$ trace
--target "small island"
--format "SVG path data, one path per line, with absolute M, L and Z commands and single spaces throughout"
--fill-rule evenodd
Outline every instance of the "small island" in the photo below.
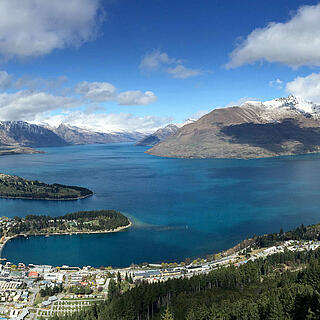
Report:
M 12 219 L 4 217 L 0 218 L 0 224 L 1 242 L 4 243 L 12 238 L 19 236 L 34 236 L 43 235 L 47 236 L 52 235 L 73 234 L 96 233 L 107 233 L 120 231 L 129 227 L 132 225 L 129 219 L 120 212 L 113 210 L 96 210 L 92 211 L 81 211 L 67 214 L 62 216 L 54 217 L 38 215 L 28 215 L 24 218 L 16 217 Z
M 86 188 L 75 186 L 70 186 L 54 183 L 56 184 L 48 184 L 35 180 L 28 180 L 17 176 L 13 176 L 5 174 L 0 173 L 0 197 L 5 198 L 21 199 L 42 200 L 76 200 L 85 198 L 94 195 L 92 191 Z

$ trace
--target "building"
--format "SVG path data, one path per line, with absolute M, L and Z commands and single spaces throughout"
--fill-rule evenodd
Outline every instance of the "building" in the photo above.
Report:
M 39 272 L 35 271 L 31 271 L 28 273 L 28 277 L 36 279 L 39 277 Z

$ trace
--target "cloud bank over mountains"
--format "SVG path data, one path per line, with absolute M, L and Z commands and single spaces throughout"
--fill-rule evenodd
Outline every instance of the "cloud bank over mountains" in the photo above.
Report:
M 113 114 L 103 113 L 86 113 L 85 111 L 77 110 L 74 111 L 70 110 L 65 110 L 64 112 L 48 117 L 44 114 L 37 114 L 34 121 L 31 123 L 42 124 L 48 124 L 51 126 L 56 127 L 63 123 L 97 132 L 111 132 L 134 131 L 149 133 L 154 131 L 161 127 L 173 122 L 173 117 L 147 116 L 141 117 L 128 113 Z
M 26 77 L 16 78 L 5 71 L 0 71 L 0 90 L 7 92 L 0 92 L 0 120 L 23 120 L 35 123 L 47 123 L 54 126 L 58 125 L 62 122 L 77 126 L 81 126 L 92 130 L 96 130 L 104 132 L 117 130 L 121 129 L 131 131 L 137 130 L 144 131 L 144 130 L 151 131 L 171 121 L 171 118 L 153 116 L 137 117 L 127 113 L 113 114 L 107 114 L 105 103 L 115 103 L 120 106 L 147 105 L 154 103 L 158 97 L 151 91 L 147 91 L 133 90 L 118 92 L 116 87 L 112 84 L 107 82 L 90 82 L 84 81 L 77 84 L 73 87 L 65 87 L 69 79 L 65 76 L 49 79 Z

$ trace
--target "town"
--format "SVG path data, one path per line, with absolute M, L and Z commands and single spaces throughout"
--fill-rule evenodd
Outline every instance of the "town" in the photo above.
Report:
M 19 263 L 16 265 L 3 259 L 0 268 L 0 319 L 22 320 L 27 319 L 48 319 L 55 315 L 67 315 L 88 307 L 94 303 L 107 299 L 110 288 L 111 282 L 115 283 L 123 293 L 143 281 L 150 283 L 165 281 L 169 279 L 185 277 L 190 278 L 195 275 L 207 273 L 215 269 L 232 265 L 237 266 L 277 253 L 288 251 L 307 251 L 314 250 L 320 247 L 320 240 L 287 240 L 278 245 L 265 248 L 254 249 L 250 247 L 245 248 L 236 253 L 224 257 L 219 254 L 211 261 L 204 259 L 197 259 L 188 264 L 184 263 L 172 263 L 133 265 L 127 268 L 115 269 L 108 267 L 97 268 L 89 266 L 82 267 L 66 266 L 55 267 L 48 265 L 40 265 Z

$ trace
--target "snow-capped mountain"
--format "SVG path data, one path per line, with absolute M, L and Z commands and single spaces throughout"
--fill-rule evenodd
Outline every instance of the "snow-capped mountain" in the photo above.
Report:
M 66 141 L 57 135 L 52 131 L 48 129 L 38 125 L 32 124 L 22 121 L 0 121 L 0 145 L 18 145 L 24 147 L 36 147 L 59 146 L 64 146 L 68 144 Z
M 30 123 L 22 121 L 0 121 L 0 145 L 4 146 L 25 147 L 53 147 L 77 144 L 93 144 L 100 143 L 102 144 L 124 142 L 135 142 L 145 137 L 145 134 L 137 132 L 113 132 L 107 133 L 95 132 L 85 129 L 62 124 L 61 124 L 56 128 L 45 125 L 30 124 Z
M 60 137 L 70 144 L 103 144 L 125 142 L 134 142 L 144 137 L 145 135 L 141 133 L 137 132 L 107 132 L 109 133 L 101 132 L 96 132 L 86 129 L 68 125 L 66 124 L 61 124 L 56 128 L 51 129 Z
M 277 120 L 290 115 L 294 113 L 301 114 L 311 117 L 318 118 L 320 117 L 320 106 L 312 102 L 304 100 L 303 98 L 291 95 L 284 98 L 278 98 L 268 101 L 263 102 L 257 101 L 247 101 L 240 106 L 244 108 L 253 107 L 261 111 L 260 116 L 266 120 Z
M 297 97 L 291 96 L 285 98 L 280 98 L 264 102 L 254 101 L 248 101 L 238 106 L 216 109 L 201 118 L 195 122 L 184 126 L 174 134 L 150 149 L 148 153 L 155 155 L 167 157 L 198 158 L 257 158 L 320 152 L 320 106 Z

